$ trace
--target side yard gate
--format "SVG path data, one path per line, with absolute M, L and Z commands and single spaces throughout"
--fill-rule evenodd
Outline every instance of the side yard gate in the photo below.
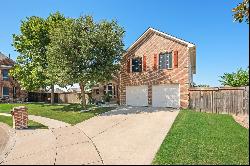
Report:
M 245 87 L 222 87 L 210 88 L 194 87 L 189 89 L 189 107 L 197 111 L 204 112 L 218 113 L 231 114 L 238 114 L 245 115 L 245 114 L 249 115 L 249 86 Z

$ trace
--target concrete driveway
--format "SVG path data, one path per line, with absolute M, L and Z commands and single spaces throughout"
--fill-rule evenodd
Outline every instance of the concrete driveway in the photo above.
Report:
M 10 131 L 8 125 L 7 125 L 4 123 L 0 122 L 0 162 L 2 161 L 3 157 L 1 154 L 6 153 L 7 149 L 6 150 L 6 146 L 9 141 L 11 136 L 10 135 Z
M 23 131 L 18 131 L 16 134 L 16 139 L 15 144 L 2 163 L 3 164 L 151 164 L 153 158 L 174 121 L 179 111 L 178 110 L 149 108 L 145 107 L 119 107 L 117 109 L 92 118 L 74 126 L 61 127 L 47 130 Z

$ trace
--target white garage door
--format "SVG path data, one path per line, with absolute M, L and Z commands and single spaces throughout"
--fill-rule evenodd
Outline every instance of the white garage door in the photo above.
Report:
M 180 104 L 180 95 L 179 84 L 166 84 L 162 85 L 153 85 L 152 88 L 152 106 L 155 107 L 166 107 L 179 108 Z
M 135 106 L 148 106 L 148 86 L 127 86 L 126 89 L 126 105 Z

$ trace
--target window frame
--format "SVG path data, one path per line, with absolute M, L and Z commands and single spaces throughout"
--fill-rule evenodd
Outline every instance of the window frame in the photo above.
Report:
M 159 58 L 158 62 L 158 69 L 161 70 L 169 70 L 173 69 L 173 51 L 169 51 L 171 52 L 161 52 L 158 56 L 158 60 Z M 166 59 L 165 64 L 164 62 L 165 66 L 162 68 L 161 69 L 160 60 L 162 58 L 160 58 L 162 55 L 166 55 Z M 169 66 L 170 62 L 169 64 L 170 61 L 169 61 L 170 57 L 171 55 L 171 67 L 169 67 L 170 65 Z M 168 62 L 166 63 L 167 60 Z
M 113 88 L 113 94 L 116 98 L 116 85 L 114 85 Z
M 9 70 L 7 69 L 2 69 L 2 78 L 4 81 L 8 81 L 9 79 Z M 4 76 L 6 70 L 7 74 L 7 76 Z
M 10 91 L 9 87 L 2 87 L 2 97 L 9 97 L 10 93 Z M 4 92 L 4 88 L 7 88 L 8 90 L 8 95 L 5 95 Z
M 105 84 L 103 87 L 104 88 L 103 93 L 106 94 L 106 88 L 107 88 Z
M 113 87 L 112 83 L 111 83 L 107 85 L 107 93 L 110 95 L 114 94 L 113 93 Z M 111 89 L 108 88 L 111 87 Z
M 142 67 L 143 63 L 142 65 L 143 61 L 142 63 L 142 57 L 133 57 L 135 58 L 131 58 L 131 72 L 134 73 L 141 73 L 142 71 Z M 138 65 L 139 63 L 139 69 L 140 70 L 136 71 L 133 70 L 135 65 L 133 65 L 133 61 L 136 61 L 134 60 L 139 60 Z
M 104 85 L 104 94 L 108 94 L 112 96 L 113 94 L 113 84 L 111 83 Z M 111 87 L 111 89 L 108 88 Z

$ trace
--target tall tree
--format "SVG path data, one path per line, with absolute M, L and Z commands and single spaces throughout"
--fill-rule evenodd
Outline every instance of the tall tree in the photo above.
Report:
M 54 84 L 57 82 L 56 77 L 54 77 L 48 69 L 48 63 L 47 48 L 50 42 L 49 33 L 51 31 L 62 21 L 66 19 L 64 16 L 57 12 L 57 13 L 51 15 L 46 19 L 39 17 L 33 16 L 26 19 L 21 22 L 21 28 L 20 26 L 21 34 L 18 35 L 16 34 L 13 35 L 13 46 L 15 47 L 16 51 L 20 53 L 20 54 L 17 58 L 16 64 L 10 74 L 15 77 L 19 82 L 23 88 L 29 91 L 36 90 L 40 88 L 44 88 L 51 85 L 51 104 L 54 104 Z
M 115 21 L 103 21 L 96 23 L 91 16 L 87 16 L 74 19 L 69 19 L 64 21 L 63 26 L 58 27 L 50 34 L 51 42 L 48 48 L 48 52 L 50 57 L 50 64 L 49 68 L 60 78 L 62 84 L 68 84 L 79 83 L 81 90 L 82 107 L 86 108 L 85 91 L 85 87 L 87 83 L 96 82 L 103 82 L 112 79 L 113 74 L 119 69 L 119 62 L 124 51 L 123 49 L 124 45 L 122 39 L 123 39 L 124 31 Z
M 219 80 L 222 84 L 223 85 L 225 86 L 226 85 L 234 87 L 247 86 L 249 85 L 249 68 L 248 68 L 245 70 L 244 71 L 241 67 L 237 72 L 229 73 L 224 73 L 224 75 L 219 77 L 222 79 L 220 80 Z
M 249 0 L 243 0 L 243 2 L 241 3 L 236 7 L 231 10 L 234 12 L 234 17 L 235 21 L 237 21 L 241 23 L 241 22 L 245 20 L 249 25 Z

